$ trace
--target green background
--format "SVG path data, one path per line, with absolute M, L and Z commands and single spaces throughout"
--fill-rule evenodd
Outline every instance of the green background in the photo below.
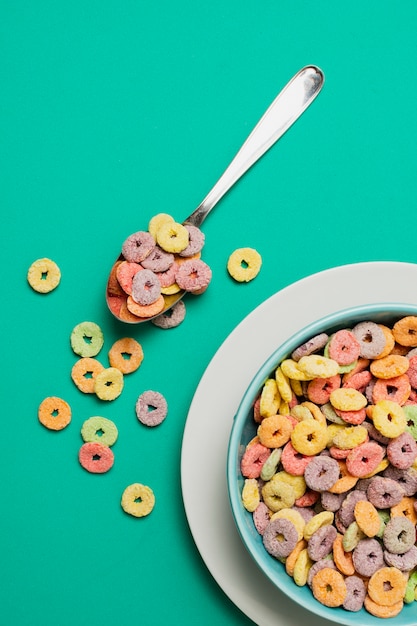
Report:
M 415 199 L 417 118 L 416 113 L 417 3 L 413 0 L 399 2 L 242 0 L 213 0 L 209 3 L 130 0 L 0 0 L 0 178 L 2 295 L 0 624 L 21 626 L 142 624 L 227 625 L 252 623 L 224 594 L 208 571 L 193 542 L 182 503 L 180 469 L 182 433 L 194 390 L 212 356 L 234 327 L 259 303 L 294 280 L 336 265 L 371 260 L 416 261 Z M 187 320 L 173 331 L 163 331 L 149 324 L 136 327 L 121 325 L 110 316 L 104 302 L 106 275 L 126 236 L 145 227 L 153 214 L 168 211 L 181 222 L 204 197 L 269 104 L 294 73 L 311 62 L 323 68 L 327 83 L 316 101 L 273 149 L 234 187 L 205 222 L 206 245 L 203 258 L 213 267 L 212 285 L 201 298 L 187 298 Z M 99 357 L 104 364 L 113 340 L 128 335 L 140 341 L 146 354 L 141 368 L 126 379 L 123 395 L 110 404 L 79 393 L 69 377 L 75 358 L 68 341 L 73 326 L 84 320 L 96 321 L 103 329 L 106 343 Z M 106 475 L 89 475 L 77 463 L 81 423 L 93 414 L 114 419 L 119 429 L 115 467 Z M 264 258 L 260 275 L 250 284 L 235 284 L 226 273 L 227 258 L 235 247 L 254 246 Z M 134 403 L 145 389 L 159 389 L 168 399 L 169 415 L 161 427 L 146 430 L 135 418 Z M 46 256 L 55 260 L 63 271 L 59 289 L 45 296 L 34 293 L 26 282 L 27 269 L 35 259 Z M 157 497 L 151 516 L 138 520 L 124 514 L 119 503 L 123 488 L 134 481 L 151 485 Z M 66 430 L 56 433 L 45 430 L 37 421 L 37 406 L 48 395 L 60 395 L 72 405 L 73 420 Z M 196 482 L 210 481 L 210 467 L 194 467 Z M 332 299 L 332 293 L 317 293 L 317 297 Z M 195 446 L 205 446 L 203 431 Z

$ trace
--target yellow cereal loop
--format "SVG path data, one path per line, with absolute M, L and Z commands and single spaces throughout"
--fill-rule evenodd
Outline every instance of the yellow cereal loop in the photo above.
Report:
M 279 413 L 282 415 L 286 415 L 287 417 L 290 413 L 290 410 L 289 403 L 283 400 L 282 399 L 279 408 Z
M 406 416 L 401 406 L 394 402 L 389 400 L 382 400 L 375 404 L 372 411 L 372 418 L 375 428 L 383 435 L 390 438 L 396 438 L 405 431 L 407 424 Z
M 327 430 L 328 438 L 327 447 L 331 447 L 331 446 L 336 444 L 334 444 L 334 438 L 336 434 L 345 428 L 347 427 L 341 424 L 332 423 L 327 426 Z
M 161 287 L 161 294 L 165 296 L 173 295 L 179 293 L 181 290 L 177 283 L 173 283 L 173 284 L 166 287 Z
M 298 361 L 298 368 L 307 375 L 310 379 L 319 378 L 328 378 L 334 376 L 339 373 L 339 364 L 335 361 L 326 357 L 318 355 L 310 355 L 304 356 Z
M 343 411 L 355 411 L 364 408 L 367 404 L 367 400 L 364 395 L 355 389 L 351 388 L 337 388 L 332 391 L 330 395 L 330 404 L 336 409 Z
M 285 566 L 286 572 L 289 576 L 293 576 L 296 563 L 301 551 L 307 548 L 307 542 L 304 538 L 297 543 L 295 547 L 285 560 Z
M 286 377 L 291 380 L 302 381 L 308 381 L 315 377 L 314 376 L 310 377 L 298 367 L 298 363 L 292 359 L 285 359 L 281 364 L 281 370 Z
M 174 218 L 170 215 L 166 213 L 159 213 L 151 218 L 148 226 L 148 230 L 155 240 L 156 242 L 156 236 L 157 232 L 162 224 L 169 222 L 170 223 L 174 222 Z
M 277 384 L 278 390 L 283 401 L 288 403 L 292 400 L 293 394 L 290 383 L 289 382 L 289 378 L 285 375 L 280 367 L 278 367 L 275 372 L 275 379 Z
M 308 541 L 317 530 L 323 526 L 332 524 L 334 520 L 334 513 L 330 511 L 322 511 L 311 518 L 306 524 L 304 528 L 304 538 Z
M 184 250 L 189 244 L 189 234 L 187 229 L 181 224 L 174 221 L 165 221 L 160 226 L 156 232 L 156 240 L 159 246 L 164 250 L 171 253 L 178 253 Z
M 304 420 L 295 425 L 291 435 L 291 441 L 293 446 L 297 452 L 310 456 L 314 456 L 323 450 L 327 446 L 328 436 L 326 427 L 321 424 L 314 419 L 307 419 L 309 420 Z
M 278 518 L 283 518 L 288 520 L 292 522 L 297 531 L 298 535 L 297 541 L 299 542 L 303 539 L 303 535 L 304 529 L 306 522 L 302 516 L 297 510 L 289 508 L 285 508 L 273 514 L 271 520 Z
M 299 397 L 303 395 L 303 389 L 301 383 L 301 381 L 293 379 L 288 379 L 289 381 L 290 386 L 295 396 Z
M 242 491 L 242 502 L 246 510 L 250 512 L 254 512 L 259 504 L 260 502 L 260 495 L 258 481 L 254 478 L 246 478 L 244 484 Z
M 302 421 L 308 419 L 314 419 L 314 417 L 311 411 L 305 406 L 301 404 L 299 404 L 291 408 L 290 415 L 299 421 Z
M 362 426 L 349 426 L 341 428 L 339 431 L 333 438 L 333 442 L 335 446 L 344 450 L 352 449 L 359 445 L 367 440 L 368 436 L 368 432 L 366 428 Z
M 322 424 L 325 426 L 328 424 L 324 415 L 318 406 L 312 402 L 308 401 L 304 401 L 301 405 L 302 407 L 306 408 L 311 412 L 313 419 Z
M 155 503 L 155 497 L 151 488 L 145 485 L 139 483 L 135 483 L 127 486 L 122 495 L 121 504 L 124 511 L 132 516 L 140 518 L 149 515 L 153 510 Z
M 294 489 L 295 495 L 296 500 L 305 494 L 307 488 L 305 481 L 303 476 L 296 476 L 288 473 L 283 470 L 275 474 L 275 479 L 290 485 Z
M 42 258 L 33 262 L 29 268 L 27 275 L 28 282 L 34 291 L 45 294 L 50 292 L 56 288 L 59 285 L 61 277 L 61 273 L 57 264 L 49 258 Z
M 280 405 L 281 399 L 275 379 L 269 378 L 265 383 L 262 390 L 260 400 L 260 415 L 263 417 L 269 417 L 273 415 L 277 414 Z
M 236 249 L 230 256 L 227 263 L 227 269 L 231 277 L 238 282 L 248 282 L 254 279 L 258 274 L 262 265 L 262 259 L 260 254 L 255 249 L 247 247 Z
M 295 564 L 293 572 L 293 579 L 297 586 L 303 586 L 306 584 L 309 572 L 313 564 L 313 562 L 310 557 L 308 553 L 307 548 L 303 548 L 300 552 Z
M 293 507 L 296 499 L 294 487 L 288 483 L 281 480 L 275 474 L 271 480 L 266 483 L 265 484 L 262 489 L 262 496 L 263 500 L 269 509 L 273 512 L 279 511 L 280 509 Z

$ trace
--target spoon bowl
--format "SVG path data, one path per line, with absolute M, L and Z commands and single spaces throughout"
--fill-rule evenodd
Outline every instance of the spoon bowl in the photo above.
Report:
M 267 152 L 301 115 L 319 94 L 324 84 L 324 74 L 317 66 L 308 65 L 297 72 L 277 96 L 256 125 L 230 164 L 207 195 L 194 211 L 184 220 L 183 224 L 194 226 L 199 228 L 207 216 L 218 202 L 243 175 Z M 117 288 L 117 280 L 115 276 L 115 271 L 118 264 L 124 260 L 124 255 L 120 254 L 112 266 L 106 288 L 106 301 L 109 309 L 116 318 L 124 323 L 139 324 L 150 320 L 163 314 L 176 304 L 186 294 L 183 290 L 171 295 L 164 295 L 164 306 L 157 314 L 146 317 L 139 317 L 130 313 L 123 302 L 123 294 L 115 295 Z

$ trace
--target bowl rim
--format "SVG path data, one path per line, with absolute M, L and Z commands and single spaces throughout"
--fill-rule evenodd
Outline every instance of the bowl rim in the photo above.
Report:
M 349 318 L 356 323 L 360 321 L 380 321 L 376 318 L 399 318 L 409 315 L 417 315 L 417 305 L 405 302 L 381 302 L 358 305 L 346 308 L 330 313 L 304 326 L 274 349 L 255 374 L 242 397 L 234 416 L 227 449 L 226 474 L 228 497 L 234 523 L 243 544 L 255 564 L 274 585 L 289 598 L 302 606 L 313 614 L 343 625 L 350 626 L 359 622 L 365 626 L 371 626 L 381 623 L 381 618 L 375 617 L 363 608 L 357 612 L 349 612 L 341 607 L 333 608 L 327 607 L 316 601 L 309 588 L 307 595 L 305 587 L 299 587 L 285 571 L 283 564 L 266 552 L 262 545 L 260 551 L 261 536 L 250 530 L 250 522 L 253 526 L 252 514 L 245 510 L 242 504 L 238 486 L 237 473 L 240 473 L 240 460 L 245 446 L 241 441 L 243 429 L 254 400 L 268 377 L 281 361 L 289 356 L 294 349 L 312 337 L 327 330 L 334 332 L 337 328 L 347 328 L 345 321 Z M 416 626 L 417 616 L 412 614 L 413 603 L 405 604 L 401 612 L 389 621 L 394 626 Z M 257 535 L 257 544 L 253 541 Z M 240 474 L 241 484 L 244 479 Z M 256 431 L 256 423 L 252 425 Z

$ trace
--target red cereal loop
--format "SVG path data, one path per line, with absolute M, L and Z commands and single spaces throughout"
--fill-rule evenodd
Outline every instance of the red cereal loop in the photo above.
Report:
M 101 443 L 95 442 L 87 442 L 82 445 L 79 451 L 79 461 L 82 467 L 91 473 L 105 473 L 112 468 L 114 461 L 114 454 L 110 447 L 102 445 Z
M 361 347 L 359 342 L 351 331 L 345 330 L 339 330 L 332 337 L 329 344 L 329 354 L 330 358 L 336 361 L 341 365 L 348 365 L 356 361 L 360 354 Z

